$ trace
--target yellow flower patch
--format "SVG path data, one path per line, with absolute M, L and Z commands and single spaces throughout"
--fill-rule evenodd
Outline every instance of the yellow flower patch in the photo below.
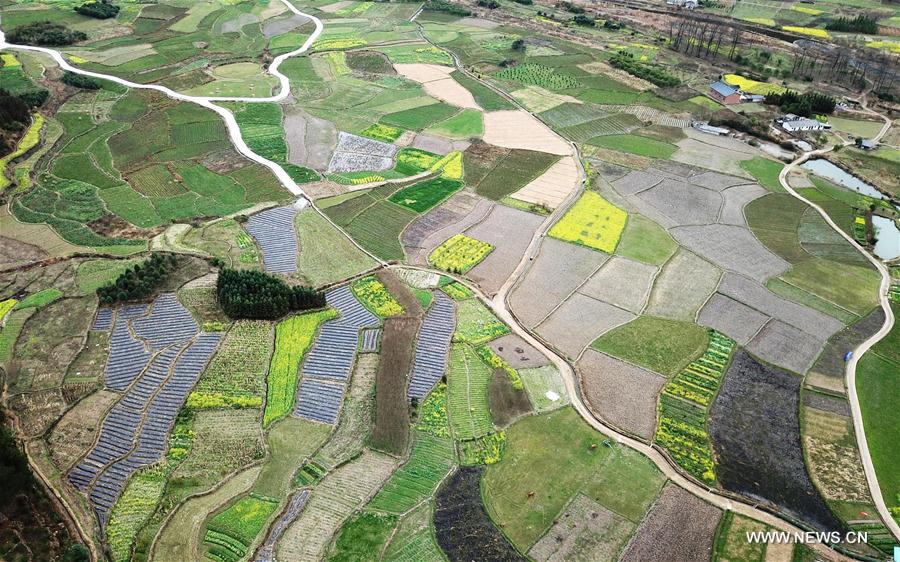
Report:
M 435 249 L 429 257 L 429 262 L 436 267 L 452 273 L 464 273 L 482 261 L 494 248 L 491 244 L 460 234 L 456 234 Z
M 783 26 L 782 28 L 783 30 L 810 36 L 826 39 L 830 38 L 830 34 L 826 30 L 817 28 L 802 27 L 798 26 Z
M 728 84 L 739 87 L 742 91 L 753 94 L 783 93 L 787 89 L 776 84 L 756 81 L 736 74 L 725 74 L 722 79 Z
M 0 61 L 2 61 L 2 67 L 17 67 L 22 65 L 18 60 L 13 54 L 9 53 L 0 53 Z
M 608 253 L 614 253 L 627 220 L 627 213 L 607 201 L 594 191 L 587 191 L 579 199 L 555 225 L 549 230 L 549 235 L 558 239 L 582 245 Z
M 366 308 L 381 317 L 387 317 L 402 314 L 404 311 L 403 307 L 395 299 L 381 282 L 372 275 L 356 281 L 350 286 L 353 293 Z

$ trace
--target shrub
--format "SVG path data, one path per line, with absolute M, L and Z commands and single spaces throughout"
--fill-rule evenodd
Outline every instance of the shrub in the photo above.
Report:
M 308 287 L 298 286 L 290 287 L 283 280 L 259 271 L 241 271 L 230 269 L 223 269 L 218 276 L 217 285 L 217 295 L 220 307 L 231 318 L 276 319 L 293 310 L 305 310 L 324 307 L 326 303 L 324 294 Z
M 659 68 L 640 63 L 634 59 L 632 54 L 625 52 L 619 52 L 608 61 L 610 65 L 642 79 L 646 80 L 658 86 L 665 87 L 672 87 L 680 85 L 680 80 L 676 77 Z
M 574 16 L 572 21 L 577 25 L 589 27 L 595 27 L 596 23 L 593 18 L 584 14 L 578 14 Z
M 69 71 L 65 71 L 62 76 L 61 81 L 68 85 L 78 88 L 89 90 L 97 90 L 101 88 L 101 82 L 91 77 L 78 74 Z
M 147 261 L 128 268 L 113 282 L 97 289 L 97 294 L 101 304 L 113 304 L 117 302 L 140 299 L 149 296 L 157 286 L 161 284 L 168 276 L 171 268 L 177 265 L 177 257 L 171 253 L 167 257 L 162 254 L 153 254 Z
M 464 7 L 446 0 L 428 0 L 423 7 L 424 10 L 429 11 L 442 12 L 462 17 L 470 16 L 472 12 Z
M 856 18 L 841 17 L 826 24 L 826 29 L 831 31 L 848 32 L 854 32 L 868 34 L 878 34 L 878 28 L 877 19 L 860 13 Z
M 84 32 L 70 30 L 64 26 L 46 21 L 39 21 L 17 27 L 10 31 L 7 37 L 8 43 L 49 46 L 63 46 L 86 40 L 87 36 Z
M 74 8 L 77 13 L 98 19 L 107 19 L 115 17 L 121 9 L 107 0 L 97 0 L 95 1 L 88 2 Z
M 492 10 L 500 7 L 500 3 L 495 0 L 477 0 L 477 6 L 487 8 Z

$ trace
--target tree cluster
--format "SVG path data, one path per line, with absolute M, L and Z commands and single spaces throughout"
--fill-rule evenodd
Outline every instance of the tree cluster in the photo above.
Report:
M 472 12 L 464 7 L 446 0 L 429 0 L 424 4 L 423 9 L 427 11 L 442 12 L 462 17 L 470 16 Z
M 500 7 L 499 1 L 495 0 L 477 0 L 477 6 L 487 8 L 492 10 Z
M 580 6 L 566 1 L 558 2 L 556 6 L 570 12 L 574 14 L 585 14 L 585 9 Z
M 533 5 L 533 0 L 512 0 L 516 3 L 523 5 Z
M 148 260 L 127 269 L 113 282 L 96 290 L 101 304 L 113 304 L 118 302 L 141 299 L 151 295 L 154 289 L 162 283 L 177 264 L 177 257 L 171 253 L 167 257 L 162 254 L 153 254 Z
M 572 21 L 577 25 L 588 27 L 595 27 L 596 23 L 593 17 L 583 14 L 579 14 L 574 16 Z
M 102 85 L 100 81 L 93 78 L 68 71 L 65 71 L 61 77 L 61 81 L 66 84 L 78 88 L 90 90 L 96 90 L 100 89 Z
M 771 105 L 776 105 L 785 113 L 792 113 L 799 116 L 806 117 L 810 117 L 817 114 L 822 115 L 832 114 L 836 105 L 836 101 L 833 97 L 816 92 L 808 92 L 801 94 L 793 90 L 788 90 L 781 94 L 773 93 L 767 94 L 765 98 L 765 103 Z
M 0 129 L 12 131 L 17 131 L 23 129 L 30 119 L 29 105 L 18 96 L 14 96 L 4 89 L 0 89 Z
M 868 34 L 878 34 L 878 27 L 877 20 L 873 17 L 861 14 L 854 18 L 841 17 L 836 20 L 831 21 L 826 24 L 826 29 L 831 31 L 848 32 L 852 32 Z
M 7 34 L 8 43 L 45 46 L 63 46 L 87 39 L 87 35 L 80 31 L 71 30 L 62 25 L 44 21 L 39 21 L 14 28 Z
M 609 64 L 632 75 L 650 82 L 658 86 L 665 87 L 672 87 L 680 85 L 680 80 L 676 77 L 659 68 L 644 64 L 635 60 L 632 54 L 625 52 L 619 52 L 609 60 Z
M 287 285 L 283 280 L 259 271 L 224 269 L 219 272 L 217 283 L 217 296 L 220 308 L 231 318 L 275 319 L 295 310 L 306 310 L 325 307 L 326 303 L 324 294 L 309 287 Z
M 97 0 L 95 1 L 87 2 L 79 6 L 75 7 L 75 11 L 80 14 L 97 19 L 107 19 L 115 17 L 119 13 L 120 9 L 119 7 L 113 4 L 108 0 Z

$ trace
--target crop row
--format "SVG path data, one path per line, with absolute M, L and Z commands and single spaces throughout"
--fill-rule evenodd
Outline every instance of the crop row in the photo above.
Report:
M 466 272 L 483 260 L 494 248 L 491 244 L 460 234 L 456 234 L 436 248 L 429 257 L 429 262 L 436 267 L 452 273 L 461 274 Z
M 676 463 L 688 472 L 709 485 L 714 485 L 716 480 L 712 453 L 707 428 L 707 409 L 715 396 L 736 345 L 735 341 L 714 330 L 709 331 L 709 343 L 705 352 L 676 375 L 664 388 L 659 401 L 659 423 L 656 433 L 656 442 L 666 449 Z
M 488 389 L 492 375 L 491 369 L 481 361 L 469 345 L 461 344 L 454 344 L 451 349 L 451 365 L 448 378 L 448 414 L 454 434 L 458 440 L 469 440 L 484 436 L 494 430 L 488 402 Z
M 263 391 L 263 382 L 268 367 L 272 336 L 271 323 L 257 320 L 242 320 L 235 323 L 227 333 L 218 351 L 203 374 L 194 393 L 209 396 L 218 396 L 225 400 L 233 400 L 241 398 L 260 398 Z
M 414 444 L 408 460 L 390 479 L 369 505 L 372 509 L 398 515 L 407 512 L 433 493 L 439 483 L 454 465 L 455 458 L 453 442 L 449 438 L 436 436 L 423 431 L 415 431 Z
M 505 80 L 515 81 L 527 85 L 533 85 L 552 90 L 561 90 L 579 87 L 581 84 L 576 79 L 558 72 L 552 67 L 531 63 L 526 63 L 506 68 L 494 74 L 494 76 Z
M 236 562 L 245 556 L 249 547 L 263 528 L 278 506 L 278 500 L 251 493 L 237 501 L 228 508 L 214 516 L 207 525 L 207 531 L 204 537 L 204 542 L 210 545 L 210 552 L 219 560 Z
M 276 335 L 275 350 L 272 357 L 267 378 L 267 398 L 263 424 L 266 426 L 290 412 L 295 398 L 300 362 L 311 346 L 317 330 L 322 323 L 338 315 L 333 309 L 323 311 L 311 312 L 291 317 L 279 323 L 276 327 Z

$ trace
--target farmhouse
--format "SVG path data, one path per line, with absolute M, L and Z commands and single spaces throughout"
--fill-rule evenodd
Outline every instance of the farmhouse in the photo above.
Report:
M 801 117 L 791 114 L 789 114 L 775 120 L 779 123 L 784 130 L 788 132 L 821 131 L 832 128 L 829 123 Z
M 856 144 L 857 147 L 864 150 L 870 150 L 875 149 L 877 145 L 876 141 L 869 139 L 865 139 L 859 138 L 861 139 L 857 139 Z
M 740 90 L 736 87 L 718 81 L 711 84 L 710 89 L 709 96 L 713 99 L 723 104 L 728 105 L 740 103 L 741 99 Z
M 727 128 L 712 126 L 708 122 L 704 121 L 697 121 L 692 123 L 692 127 L 702 132 L 719 136 L 727 135 L 731 131 Z

